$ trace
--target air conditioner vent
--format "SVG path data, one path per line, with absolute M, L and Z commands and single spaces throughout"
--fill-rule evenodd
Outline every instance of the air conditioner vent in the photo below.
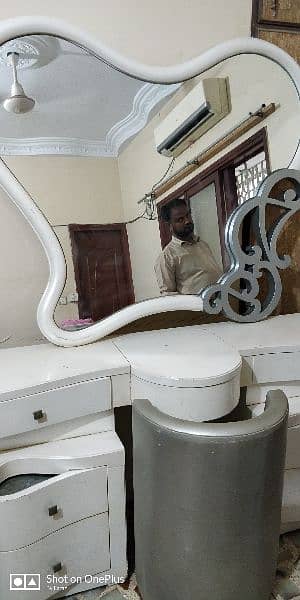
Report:
M 175 107 L 159 125 L 154 132 L 157 151 L 166 156 L 177 156 L 201 136 L 229 113 L 230 105 L 228 94 L 228 85 L 226 79 L 220 78 L 211 78 L 203 80 L 192 89 Z

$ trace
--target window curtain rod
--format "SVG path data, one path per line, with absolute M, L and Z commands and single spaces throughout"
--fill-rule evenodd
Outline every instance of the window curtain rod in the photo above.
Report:
M 182 180 L 188 175 L 197 169 L 241 137 L 251 129 L 262 122 L 276 110 L 275 102 L 267 105 L 262 104 L 260 108 L 253 113 L 251 113 L 240 123 L 232 129 L 227 132 L 220 138 L 201 153 L 189 160 L 179 169 L 158 186 L 151 192 L 145 194 L 143 198 L 138 201 L 138 204 L 149 201 L 149 195 L 152 199 L 156 199 Z

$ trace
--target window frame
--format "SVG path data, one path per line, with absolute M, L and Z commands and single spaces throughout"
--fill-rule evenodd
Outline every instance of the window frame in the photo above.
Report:
M 267 128 L 265 127 L 234 148 L 211 165 L 184 184 L 174 190 L 159 202 L 157 205 L 161 243 L 163 249 L 170 240 L 170 233 L 168 225 L 161 218 L 161 208 L 175 198 L 182 197 L 189 204 L 189 197 L 199 192 L 204 188 L 211 183 L 215 183 L 218 220 L 223 267 L 227 267 L 227 256 L 224 237 L 225 226 L 230 215 L 238 205 L 238 200 L 235 179 L 235 168 L 261 152 L 265 152 L 266 162 L 268 173 L 270 172 L 270 162 L 267 133 Z

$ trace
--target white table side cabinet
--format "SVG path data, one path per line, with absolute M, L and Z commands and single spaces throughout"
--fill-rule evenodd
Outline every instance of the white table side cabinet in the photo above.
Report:
M 40 482 L 18 490 L 0 495 L 0 599 L 19 600 L 21 595 L 24 600 L 56 598 L 103 585 L 127 574 L 124 471 L 124 449 L 114 430 L 101 433 L 37 445 L 0 453 L 0 478 L 2 485 L 31 473 L 39 473 L 44 476 Z M 39 583 L 40 591 L 35 588 Z M 24 573 L 33 577 L 24 577 Z

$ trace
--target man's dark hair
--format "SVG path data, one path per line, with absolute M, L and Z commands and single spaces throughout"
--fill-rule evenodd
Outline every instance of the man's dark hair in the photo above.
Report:
M 171 210 L 178 207 L 183 206 L 188 206 L 183 198 L 175 198 L 161 208 L 160 215 L 161 219 L 169 223 L 171 219 Z

